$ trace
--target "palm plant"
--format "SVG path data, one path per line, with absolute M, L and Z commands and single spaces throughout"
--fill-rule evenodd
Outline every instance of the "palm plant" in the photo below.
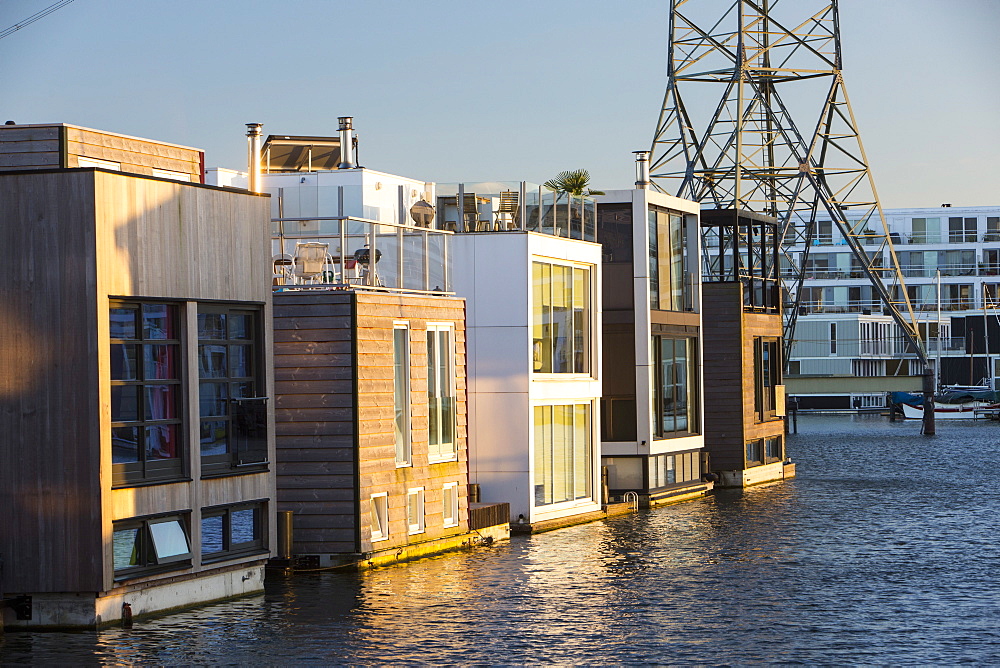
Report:
M 567 194 L 575 196 L 590 195 L 603 195 L 604 192 L 589 189 L 590 175 L 586 169 L 576 169 L 578 170 L 562 171 L 556 177 L 547 181 L 543 184 L 546 188 L 559 194 Z

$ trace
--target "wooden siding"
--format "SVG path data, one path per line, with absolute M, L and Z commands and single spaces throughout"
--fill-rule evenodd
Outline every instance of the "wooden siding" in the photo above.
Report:
M 84 157 L 115 162 L 121 164 L 121 171 L 135 174 L 152 175 L 154 168 L 188 174 L 193 182 L 201 182 L 203 153 L 197 149 L 67 125 L 54 124 L 50 125 L 28 125 L 0 126 L 0 170 L 33 169 L 79 166 L 79 158 Z
M 111 491 L 109 297 L 130 297 L 248 301 L 262 304 L 265 322 L 263 348 L 270 348 L 270 273 L 267 268 L 269 203 L 266 197 L 114 173 L 67 171 L 0 175 L 0 240 L 18 265 L 0 290 L 0 363 L 6 371 L 0 375 L 0 429 L 10 437 L 0 450 L 0 501 L 11 517 L 0 536 L 5 565 L 1 587 L 6 592 L 101 592 L 113 588 L 112 522 L 117 519 L 170 511 L 192 512 L 192 539 L 196 539 L 199 507 L 244 500 L 273 498 L 273 475 L 259 474 L 203 482 L 198 479 L 197 401 L 186 398 L 188 464 L 193 481 Z M 197 392 L 196 348 L 190 344 L 196 310 L 190 302 L 183 311 L 188 336 L 184 354 L 187 393 Z M 265 392 L 271 389 L 270 363 L 265 361 Z M 193 571 L 200 570 L 196 543 Z M 207 272 L 198 263 L 212 263 Z
M 743 285 L 737 282 L 703 284 L 704 389 L 705 403 L 705 448 L 711 455 L 712 470 L 741 470 L 745 468 L 745 441 L 784 433 L 784 420 L 756 423 L 754 406 L 754 336 L 782 336 L 782 323 L 780 314 L 745 313 L 743 309 Z
M 465 532 L 468 526 L 468 472 L 465 331 L 465 301 L 457 298 L 410 296 L 359 292 L 357 299 L 359 472 L 362 507 L 361 539 L 363 552 L 387 549 Z M 429 463 L 428 453 L 427 366 L 426 343 L 428 323 L 448 323 L 454 326 L 457 458 L 453 461 Z M 394 415 L 392 334 L 394 321 L 407 321 L 410 329 L 410 366 L 412 466 L 396 468 L 395 461 L 393 419 Z M 389 539 L 372 544 L 366 504 L 371 494 L 388 492 Z M 409 536 L 407 528 L 406 490 L 424 486 L 426 529 L 424 533 Z M 459 499 L 458 527 L 443 528 L 443 485 L 456 482 Z
M 294 511 L 294 550 L 296 554 L 325 554 L 369 552 L 461 533 L 467 526 L 467 477 L 464 300 L 454 298 L 370 293 L 304 292 L 275 295 L 275 364 L 277 404 L 278 488 L 279 509 Z M 427 454 L 427 407 L 426 332 L 428 323 L 450 323 L 455 327 L 458 455 L 456 461 L 430 464 Z M 397 468 L 395 462 L 392 330 L 396 321 L 406 321 L 410 328 L 412 466 Z M 373 493 L 388 493 L 389 539 L 371 543 L 368 501 Z M 424 486 L 426 529 L 423 534 L 409 535 L 406 516 L 406 490 Z M 442 524 L 443 484 L 455 481 L 460 498 L 460 526 L 445 528 Z
M 356 551 L 357 507 L 355 459 L 354 378 L 353 337 L 353 294 L 344 292 L 303 292 L 276 293 L 274 300 L 274 341 L 278 510 L 294 511 L 293 551 L 297 554 L 351 553 Z
M 0 175 L 0 243 L 10 261 L 0 292 L 0 431 L 5 436 L 0 451 L 0 503 L 4 516 L 0 538 L 4 564 L 0 584 L 1 592 L 103 591 L 98 383 L 96 353 L 97 348 L 93 173 L 77 172 L 44 179 L 37 175 Z

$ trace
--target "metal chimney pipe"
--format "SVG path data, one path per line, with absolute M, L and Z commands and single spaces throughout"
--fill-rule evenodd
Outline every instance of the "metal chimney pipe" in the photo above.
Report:
M 633 151 L 636 163 L 636 175 L 637 179 L 635 183 L 636 189 L 648 189 L 650 184 L 649 173 L 649 163 L 650 151 Z
M 255 192 L 261 192 L 261 169 L 260 165 L 261 161 L 261 149 L 262 123 L 247 123 L 248 151 L 248 190 Z
M 338 165 L 338 169 L 350 169 L 355 166 L 351 160 L 353 151 L 353 117 L 338 117 L 339 129 L 339 136 L 341 156 L 341 161 Z

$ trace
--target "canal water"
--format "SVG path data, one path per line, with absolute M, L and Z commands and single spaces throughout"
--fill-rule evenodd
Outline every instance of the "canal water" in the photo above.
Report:
M 722 491 L 701 500 L 511 541 L 488 549 L 449 555 L 363 574 L 326 573 L 269 581 L 265 594 L 97 632 L 0 634 L 0 664 L 244 664 L 249 665 L 474 663 L 647 664 L 846 663 L 907 664 L 1000 663 L 1000 597 L 997 592 L 1000 545 L 1000 425 L 988 422 L 939 424 L 937 437 L 921 437 L 916 421 L 890 423 L 883 417 L 800 416 L 798 435 L 789 436 L 788 451 L 799 467 L 796 480 L 738 491 Z

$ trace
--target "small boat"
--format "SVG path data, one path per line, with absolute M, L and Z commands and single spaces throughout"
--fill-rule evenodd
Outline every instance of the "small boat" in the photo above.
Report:
M 973 419 L 977 417 L 977 412 L 981 413 L 987 411 L 1000 411 L 1000 397 L 997 392 L 982 386 L 950 386 L 942 388 L 939 395 L 935 396 L 934 413 L 936 419 Z M 923 419 L 922 395 L 909 395 L 909 400 L 896 401 L 901 407 L 906 418 Z

